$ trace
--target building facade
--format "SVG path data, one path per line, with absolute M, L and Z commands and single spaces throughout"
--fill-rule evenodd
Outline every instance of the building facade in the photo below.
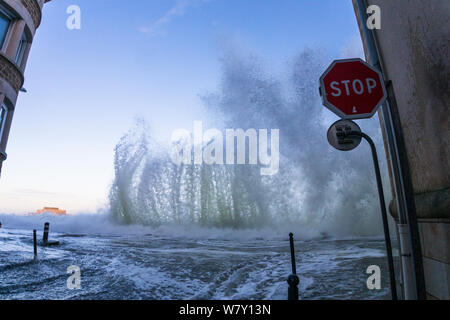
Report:
M 385 81 L 391 81 L 395 95 L 410 173 L 410 177 L 419 230 L 426 294 L 428 299 L 450 299 L 450 102 L 449 77 L 450 71 L 449 48 L 450 42 L 448 24 L 450 17 L 450 1 L 446 0 L 425 1 L 421 0 L 364 0 L 365 7 L 376 4 L 381 10 L 381 28 L 374 31 L 377 42 L 377 48 L 385 70 Z M 353 1 L 360 29 L 365 28 L 366 22 L 359 16 L 357 1 Z M 395 199 L 390 203 L 390 210 L 393 217 L 399 219 Z M 368 57 L 368 45 L 363 32 L 361 32 L 366 53 Z M 391 172 L 391 186 L 393 178 Z
M 43 4 L 51 0 L 0 0 L 0 176 L 3 161 L 7 158 L 6 148 L 17 99 L 20 91 L 24 83 L 24 72 L 33 39 L 37 29 L 41 23 Z
M 30 214 L 33 215 L 38 215 L 46 213 L 50 213 L 54 215 L 60 216 L 67 215 L 67 211 L 65 210 L 60 209 L 56 207 L 45 207 L 42 209 L 40 209 L 33 213 Z

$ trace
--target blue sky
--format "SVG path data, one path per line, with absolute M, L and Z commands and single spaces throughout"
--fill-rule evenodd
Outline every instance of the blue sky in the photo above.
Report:
M 45 6 L 42 24 L 35 38 L 27 66 L 25 87 L 29 92 L 20 94 L 7 150 L 9 159 L 4 163 L 0 187 L 0 212 L 23 213 L 33 211 L 43 206 L 57 206 L 67 209 L 70 213 L 95 211 L 106 205 L 108 189 L 113 179 L 113 150 L 115 145 L 137 116 L 146 118 L 158 140 L 164 141 L 175 128 L 191 128 L 194 120 L 201 119 L 204 113 L 199 94 L 216 90 L 220 80 L 219 56 L 224 46 L 234 46 L 259 55 L 275 70 L 305 46 L 326 48 L 335 57 L 360 49 L 359 33 L 350 0 L 139 0 L 127 1 L 105 0 L 59 0 L 50 2 Z M 81 7 L 81 30 L 70 30 L 66 28 L 67 9 L 71 4 Z

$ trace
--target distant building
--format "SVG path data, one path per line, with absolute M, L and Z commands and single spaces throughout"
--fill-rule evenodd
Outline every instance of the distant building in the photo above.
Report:
M 24 72 L 34 35 L 41 22 L 43 4 L 51 0 L 0 0 L 0 175 L 3 161 L 7 159 L 6 147 L 14 111 L 18 94 L 24 83 Z
M 67 214 L 66 210 L 62 210 L 58 208 L 54 207 L 45 207 L 42 209 L 38 210 L 34 213 L 32 213 L 30 214 L 37 215 L 45 213 L 50 213 L 54 215 L 59 215 L 59 216 L 63 215 L 67 215 Z

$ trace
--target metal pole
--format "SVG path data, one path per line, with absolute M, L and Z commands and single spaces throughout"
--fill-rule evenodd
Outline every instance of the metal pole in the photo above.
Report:
M 288 276 L 288 277 L 287 281 L 289 285 L 288 292 L 288 300 L 298 300 L 299 298 L 299 294 L 298 289 L 299 279 L 296 273 L 296 269 L 295 254 L 294 246 L 293 233 L 289 233 L 290 241 L 291 262 L 292 270 L 292 274 Z
M 405 275 L 411 280 L 406 285 L 413 289 L 411 290 L 405 287 L 405 299 L 415 299 L 426 300 L 426 296 L 425 279 L 423 267 L 421 243 L 415 203 L 413 187 L 410 172 L 406 149 L 401 128 L 400 118 L 393 89 L 392 82 L 388 80 L 386 87 L 388 94 L 388 98 L 390 102 L 389 106 L 391 113 L 392 128 L 394 129 L 394 135 L 398 137 L 396 141 L 397 145 L 398 153 L 397 157 L 400 164 L 400 179 L 402 186 L 402 199 L 405 210 L 404 220 L 400 223 L 406 226 L 406 237 L 400 239 L 403 243 L 399 244 L 404 248 L 408 247 L 407 251 L 401 253 L 404 263 L 411 265 L 405 269 Z
M 406 154 L 406 148 L 403 139 L 400 120 L 394 92 L 391 84 L 389 81 L 387 87 L 388 95 L 388 99 L 382 107 L 380 115 L 384 124 L 384 130 L 387 140 L 394 185 L 399 222 L 408 226 L 408 244 L 410 247 L 411 256 L 401 256 L 403 266 L 411 264 L 413 273 L 412 274 L 404 273 L 409 268 L 403 269 L 403 279 L 404 285 L 414 286 L 414 296 L 410 296 L 405 292 L 405 299 L 426 299 L 426 295 L 420 239 L 416 214 L 412 184 L 409 172 L 409 166 Z M 371 64 L 379 69 L 385 78 L 385 73 L 381 56 L 378 49 L 378 45 L 375 32 L 368 29 L 365 23 L 368 19 L 367 10 L 367 0 L 355 0 L 369 59 Z M 400 247 L 405 247 L 406 243 L 400 243 Z M 403 242 L 405 237 L 398 240 Z
M 291 258 L 292 270 L 292 274 L 296 274 L 296 268 L 295 253 L 294 246 L 293 233 L 291 233 L 289 234 L 290 240 L 290 246 Z
M 390 236 L 388 222 L 388 218 L 386 210 L 386 206 L 383 189 L 377 153 L 375 145 L 372 139 L 366 134 L 362 132 L 353 131 L 348 134 L 351 135 L 355 135 L 363 137 L 369 144 L 371 148 L 378 190 L 381 210 L 384 233 L 388 264 L 389 269 L 390 281 L 392 300 L 397 300 L 397 294 L 395 276 L 395 270 L 393 260 L 393 256 Z
M 413 265 L 411 262 L 411 249 L 409 245 L 409 241 L 408 236 L 409 235 L 408 228 L 407 224 L 397 224 L 397 231 L 399 239 L 401 259 L 401 268 L 405 276 L 409 279 L 413 279 L 414 272 L 413 269 Z M 413 282 L 404 282 L 403 285 L 404 299 L 407 300 L 413 299 L 415 296 L 415 287 Z
M 37 238 L 36 231 L 34 228 L 33 233 L 33 237 L 34 253 L 34 261 L 37 261 Z

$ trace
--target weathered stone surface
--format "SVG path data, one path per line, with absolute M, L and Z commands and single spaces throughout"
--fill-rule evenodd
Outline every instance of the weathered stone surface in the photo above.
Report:
M 379 5 L 382 13 L 381 29 L 375 31 L 386 71 L 385 80 L 391 80 L 395 91 L 407 152 L 413 186 L 415 195 L 432 191 L 450 188 L 450 90 L 449 86 L 450 74 L 449 45 L 450 41 L 448 29 L 448 22 L 450 18 L 450 1 L 434 1 L 432 6 L 427 1 L 415 0 L 369 0 L 368 3 Z
M 419 225 L 421 237 L 422 252 L 423 256 L 449 264 L 450 264 L 450 221 L 436 221 L 430 220 L 430 222 L 425 222 L 421 221 Z
M 448 187 L 447 189 L 439 190 L 415 195 L 416 212 L 419 219 L 442 218 L 450 218 L 450 190 Z M 390 212 L 393 217 L 397 219 L 398 217 L 398 213 L 395 199 L 392 199 L 389 205 Z
M 431 259 L 424 257 L 423 260 L 425 277 L 426 279 L 426 289 L 428 293 L 437 298 L 442 300 L 446 300 L 450 299 L 450 265 Z
M 450 181 L 450 69 L 449 48 L 450 40 L 448 26 L 450 18 L 450 1 L 396 0 L 366 0 L 367 5 L 378 5 L 381 10 L 381 29 L 374 32 L 386 82 L 391 80 L 397 104 L 412 184 L 421 237 L 421 244 L 424 258 L 425 280 L 428 296 L 440 299 L 449 299 L 450 278 L 449 261 Z M 397 203 L 393 200 L 389 206 L 392 215 L 398 219 Z M 359 20 L 359 29 L 364 28 L 366 21 Z M 365 50 L 367 56 L 367 44 L 363 38 Z M 392 173 L 390 170 L 391 185 L 393 185 Z M 352 1 L 356 9 L 356 0 Z M 360 14 L 355 9 L 358 19 Z

